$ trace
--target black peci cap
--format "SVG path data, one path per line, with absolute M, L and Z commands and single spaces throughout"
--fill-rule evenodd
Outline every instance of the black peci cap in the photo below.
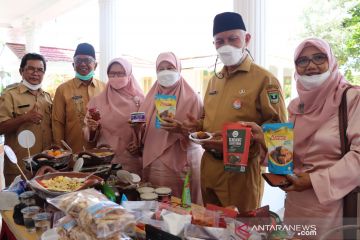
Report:
M 213 31 L 213 36 L 214 36 L 218 33 L 230 30 L 239 29 L 246 31 L 245 25 L 242 18 L 240 14 L 233 12 L 224 12 L 215 16 L 214 20 Z
M 78 55 L 87 55 L 93 57 L 95 59 L 96 59 L 95 55 L 95 51 L 93 46 L 91 44 L 87 43 L 82 43 L 78 44 L 78 45 L 74 54 L 74 57 Z

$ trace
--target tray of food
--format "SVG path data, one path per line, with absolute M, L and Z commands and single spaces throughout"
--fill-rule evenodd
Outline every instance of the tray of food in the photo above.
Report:
M 98 165 L 110 164 L 115 155 L 115 153 L 110 147 L 106 146 L 107 147 L 101 147 L 90 149 L 88 149 L 85 151 L 78 153 L 78 158 L 80 158 L 80 157 L 84 159 L 84 162 L 83 167 L 97 166 Z
M 92 173 L 70 172 L 51 172 L 53 173 L 48 173 L 44 175 L 37 176 L 29 181 L 31 188 L 42 198 L 58 196 L 63 194 L 80 190 L 92 187 L 103 182 L 103 179 L 94 175 L 88 176 Z

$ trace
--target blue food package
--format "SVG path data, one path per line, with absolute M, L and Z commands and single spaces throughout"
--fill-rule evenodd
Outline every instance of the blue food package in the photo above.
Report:
M 174 95 L 167 95 L 157 94 L 155 97 L 156 117 L 155 125 L 156 129 L 161 127 L 161 122 L 164 122 L 163 118 L 173 118 L 175 117 L 176 109 L 176 96 Z
M 289 122 L 290 123 L 267 123 L 262 126 L 264 133 L 265 142 L 268 150 L 268 169 L 270 173 L 279 174 L 284 175 L 293 173 L 293 148 L 294 138 L 293 123 Z

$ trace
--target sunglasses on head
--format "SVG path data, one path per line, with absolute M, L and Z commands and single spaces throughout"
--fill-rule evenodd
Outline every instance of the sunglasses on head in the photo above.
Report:
M 311 58 L 307 57 L 300 57 L 295 61 L 295 65 L 298 67 L 306 67 L 312 62 L 316 65 L 320 65 L 326 62 L 327 60 L 328 59 L 326 54 L 322 53 L 316 53 L 318 54 L 313 54 Z

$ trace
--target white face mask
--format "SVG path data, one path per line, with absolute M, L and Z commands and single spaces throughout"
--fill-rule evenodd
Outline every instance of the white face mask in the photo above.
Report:
M 302 86 L 307 90 L 309 90 L 314 89 L 318 87 L 329 78 L 330 74 L 330 70 L 329 70 L 325 72 L 324 73 L 310 76 L 305 75 L 301 75 L 298 80 L 299 80 Z
M 244 60 L 245 52 L 243 48 L 237 48 L 233 46 L 229 45 L 225 45 L 217 49 L 217 51 L 221 60 L 225 66 L 233 66 L 239 64 Z
M 180 76 L 179 72 L 175 71 L 168 70 L 164 70 L 157 73 L 157 80 L 161 86 L 165 87 L 169 87 L 173 85 L 179 80 Z
M 24 85 L 31 90 L 35 91 L 41 88 L 42 87 L 42 83 L 35 85 L 32 84 L 28 82 L 24 79 L 22 81 L 23 86 Z

